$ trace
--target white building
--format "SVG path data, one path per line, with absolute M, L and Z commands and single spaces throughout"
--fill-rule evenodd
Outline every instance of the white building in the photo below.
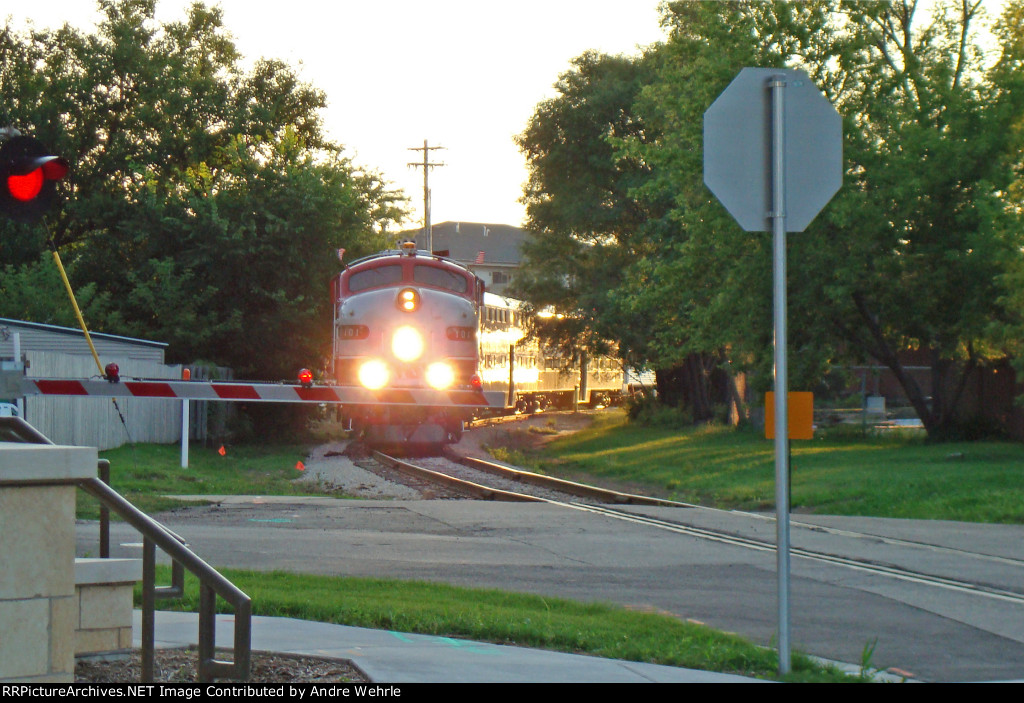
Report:
M 181 402 L 176 400 L 124 398 L 118 400 L 118 406 L 127 423 L 125 428 L 111 399 L 31 396 L 23 400 L 23 415 L 29 423 L 57 444 L 113 448 L 129 442 L 171 443 L 181 439 Z M 72 328 L 0 318 L 0 359 L 14 360 L 16 338 L 26 365 L 26 375 L 39 378 L 93 378 L 100 375 L 82 331 Z M 180 378 L 182 367 L 164 365 L 166 343 L 107 334 L 89 332 L 102 364 L 117 363 L 122 377 L 157 378 Z M 16 398 L 0 398 L 0 402 L 17 402 Z

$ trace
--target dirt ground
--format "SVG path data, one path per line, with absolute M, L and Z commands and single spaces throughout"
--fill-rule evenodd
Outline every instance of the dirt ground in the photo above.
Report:
M 294 656 L 262 652 L 252 652 L 249 683 L 319 683 L 366 682 L 367 678 L 356 668 L 346 661 Z M 76 663 L 75 683 L 137 683 L 141 681 L 141 666 L 140 655 L 137 649 L 129 658 L 111 661 L 83 660 Z M 197 653 L 196 649 L 158 649 L 154 655 L 154 680 L 161 683 L 196 682 Z M 218 650 L 218 657 L 231 658 Z

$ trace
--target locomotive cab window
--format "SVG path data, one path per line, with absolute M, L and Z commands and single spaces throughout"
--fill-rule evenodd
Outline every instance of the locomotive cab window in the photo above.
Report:
M 466 293 L 468 289 L 468 282 L 465 277 L 452 271 L 431 266 L 420 265 L 414 268 L 414 281 L 433 287 L 440 288 L 458 293 Z
M 402 267 L 398 265 L 390 265 L 388 266 L 381 266 L 353 273 L 348 280 L 348 288 L 350 292 L 356 292 L 372 288 L 389 285 L 401 282 L 402 278 Z

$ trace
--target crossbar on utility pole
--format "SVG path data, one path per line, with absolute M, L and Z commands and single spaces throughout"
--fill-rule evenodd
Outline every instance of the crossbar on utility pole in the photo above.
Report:
M 422 167 L 424 174 L 423 196 L 424 200 L 424 230 L 425 238 L 428 250 L 433 254 L 431 218 L 430 209 L 429 172 L 431 168 L 447 165 L 443 163 L 431 163 L 429 160 L 429 152 L 433 150 L 445 149 L 445 147 L 437 146 L 432 147 L 428 145 L 428 141 L 425 139 L 422 147 L 413 147 L 407 148 L 407 150 L 423 152 L 423 162 L 411 162 L 407 164 L 410 167 Z

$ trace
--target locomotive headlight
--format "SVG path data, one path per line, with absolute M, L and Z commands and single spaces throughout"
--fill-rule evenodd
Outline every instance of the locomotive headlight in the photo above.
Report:
M 396 301 L 396 307 L 403 312 L 414 312 L 418 310 L 420 305 L 420 296 L 416 289 L 406 288 L 399 291 Z
M 373 390 L 378 390 L 384 387 L 388 383 L 390 374 L 387 365 L 383 362 L 379 360 L 370 360 L 361 365 L 358 371 L 358 377 L 361 384 L 368 389 Z
M 426 370 L 425 377 L 428 384 L 433 388 L 439 390 L 443 390 L 452 386 L 455 381 L 455 374 L 453 369 L 449 364 L 442 362 L 436 362 L 429 365 Z
M 397 329 L 394 334 L 392 340 L 392 350 L 396 358 L 405 362 L 412 362 L 419 358 L 423 354 L 424 348 L 424 342 L 421 334 L 415 328 L 408 326 L 404 326 Z

